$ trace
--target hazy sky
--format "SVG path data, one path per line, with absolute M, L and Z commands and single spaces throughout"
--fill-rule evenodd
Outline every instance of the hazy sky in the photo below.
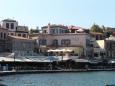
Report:
M 46 25 L 50 22 L 51 23 L 69 25 L 74 25 L 83 27 L 88 28 L 94 23 L 101 25 L 110 26 L 115 27 L 115 0 L 0 0 L 0 20 L 7 18 L 12 18 L 18 20 L 20 25 L 26 25 L 30 27 L 37 26 L 41 26 Z

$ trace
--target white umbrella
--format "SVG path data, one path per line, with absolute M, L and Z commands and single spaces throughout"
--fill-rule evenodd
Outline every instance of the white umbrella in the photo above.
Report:
M 72 52 L 72 50 L 68 49 L 62 49 L 62 52 Z
M 53 50 L 51 49 L 47 51 L 50 52 L 72 52 L 72 50 L 68 49 L 57 49 Z
M 79 32 L 83 32 L 85 30 L 81 29 L 76 30 Z

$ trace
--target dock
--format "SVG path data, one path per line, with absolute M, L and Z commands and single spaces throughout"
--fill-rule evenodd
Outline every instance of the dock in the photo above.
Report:
M 26 70 L 12 71 L 0 71 L 0 76 L 9 75 L 22 74 L 33 74 L 46 73 L 64 73 L 68 72 L 69 73 L 82 72 L 90 72 L 103 71 L 115 71 L 115 69 L 65 69 L 63 70 Z

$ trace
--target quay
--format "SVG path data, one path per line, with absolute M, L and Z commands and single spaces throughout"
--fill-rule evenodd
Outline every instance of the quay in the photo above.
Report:
M 10 75 L 21 74 L 33 74 L 46 73 L 67 73 L 65 72 L 69 73 L 71 73 L 75 72 L 73 73 L 82 72 L 90 72 L 103 71 L 115 71 L 115 69 L 66 69 L 62 70 L 27 70 L 13 71 L 0 71 L 0 76 Z

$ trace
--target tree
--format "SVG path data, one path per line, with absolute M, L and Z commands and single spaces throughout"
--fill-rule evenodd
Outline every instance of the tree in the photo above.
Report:
M 31 28 L 30 30 L 30 34 L 37 33 L 39 33 L 40 30 L 38 28 L 34 29 Z
M 106 30 L 105 26 L 103 24 L 102 27 L 103 32 L 107 31 Z
M 92 26 L 90 30 L 92 32 L 98 32 L 103 33 L 103 30 L 99 25 L 96 24 L 92 25 Z
M 111 34 L 112 36 L 112 28 L 111 27 L 107 27 L 104 33 L 104 34 L 106 38 L 110 37 Z

